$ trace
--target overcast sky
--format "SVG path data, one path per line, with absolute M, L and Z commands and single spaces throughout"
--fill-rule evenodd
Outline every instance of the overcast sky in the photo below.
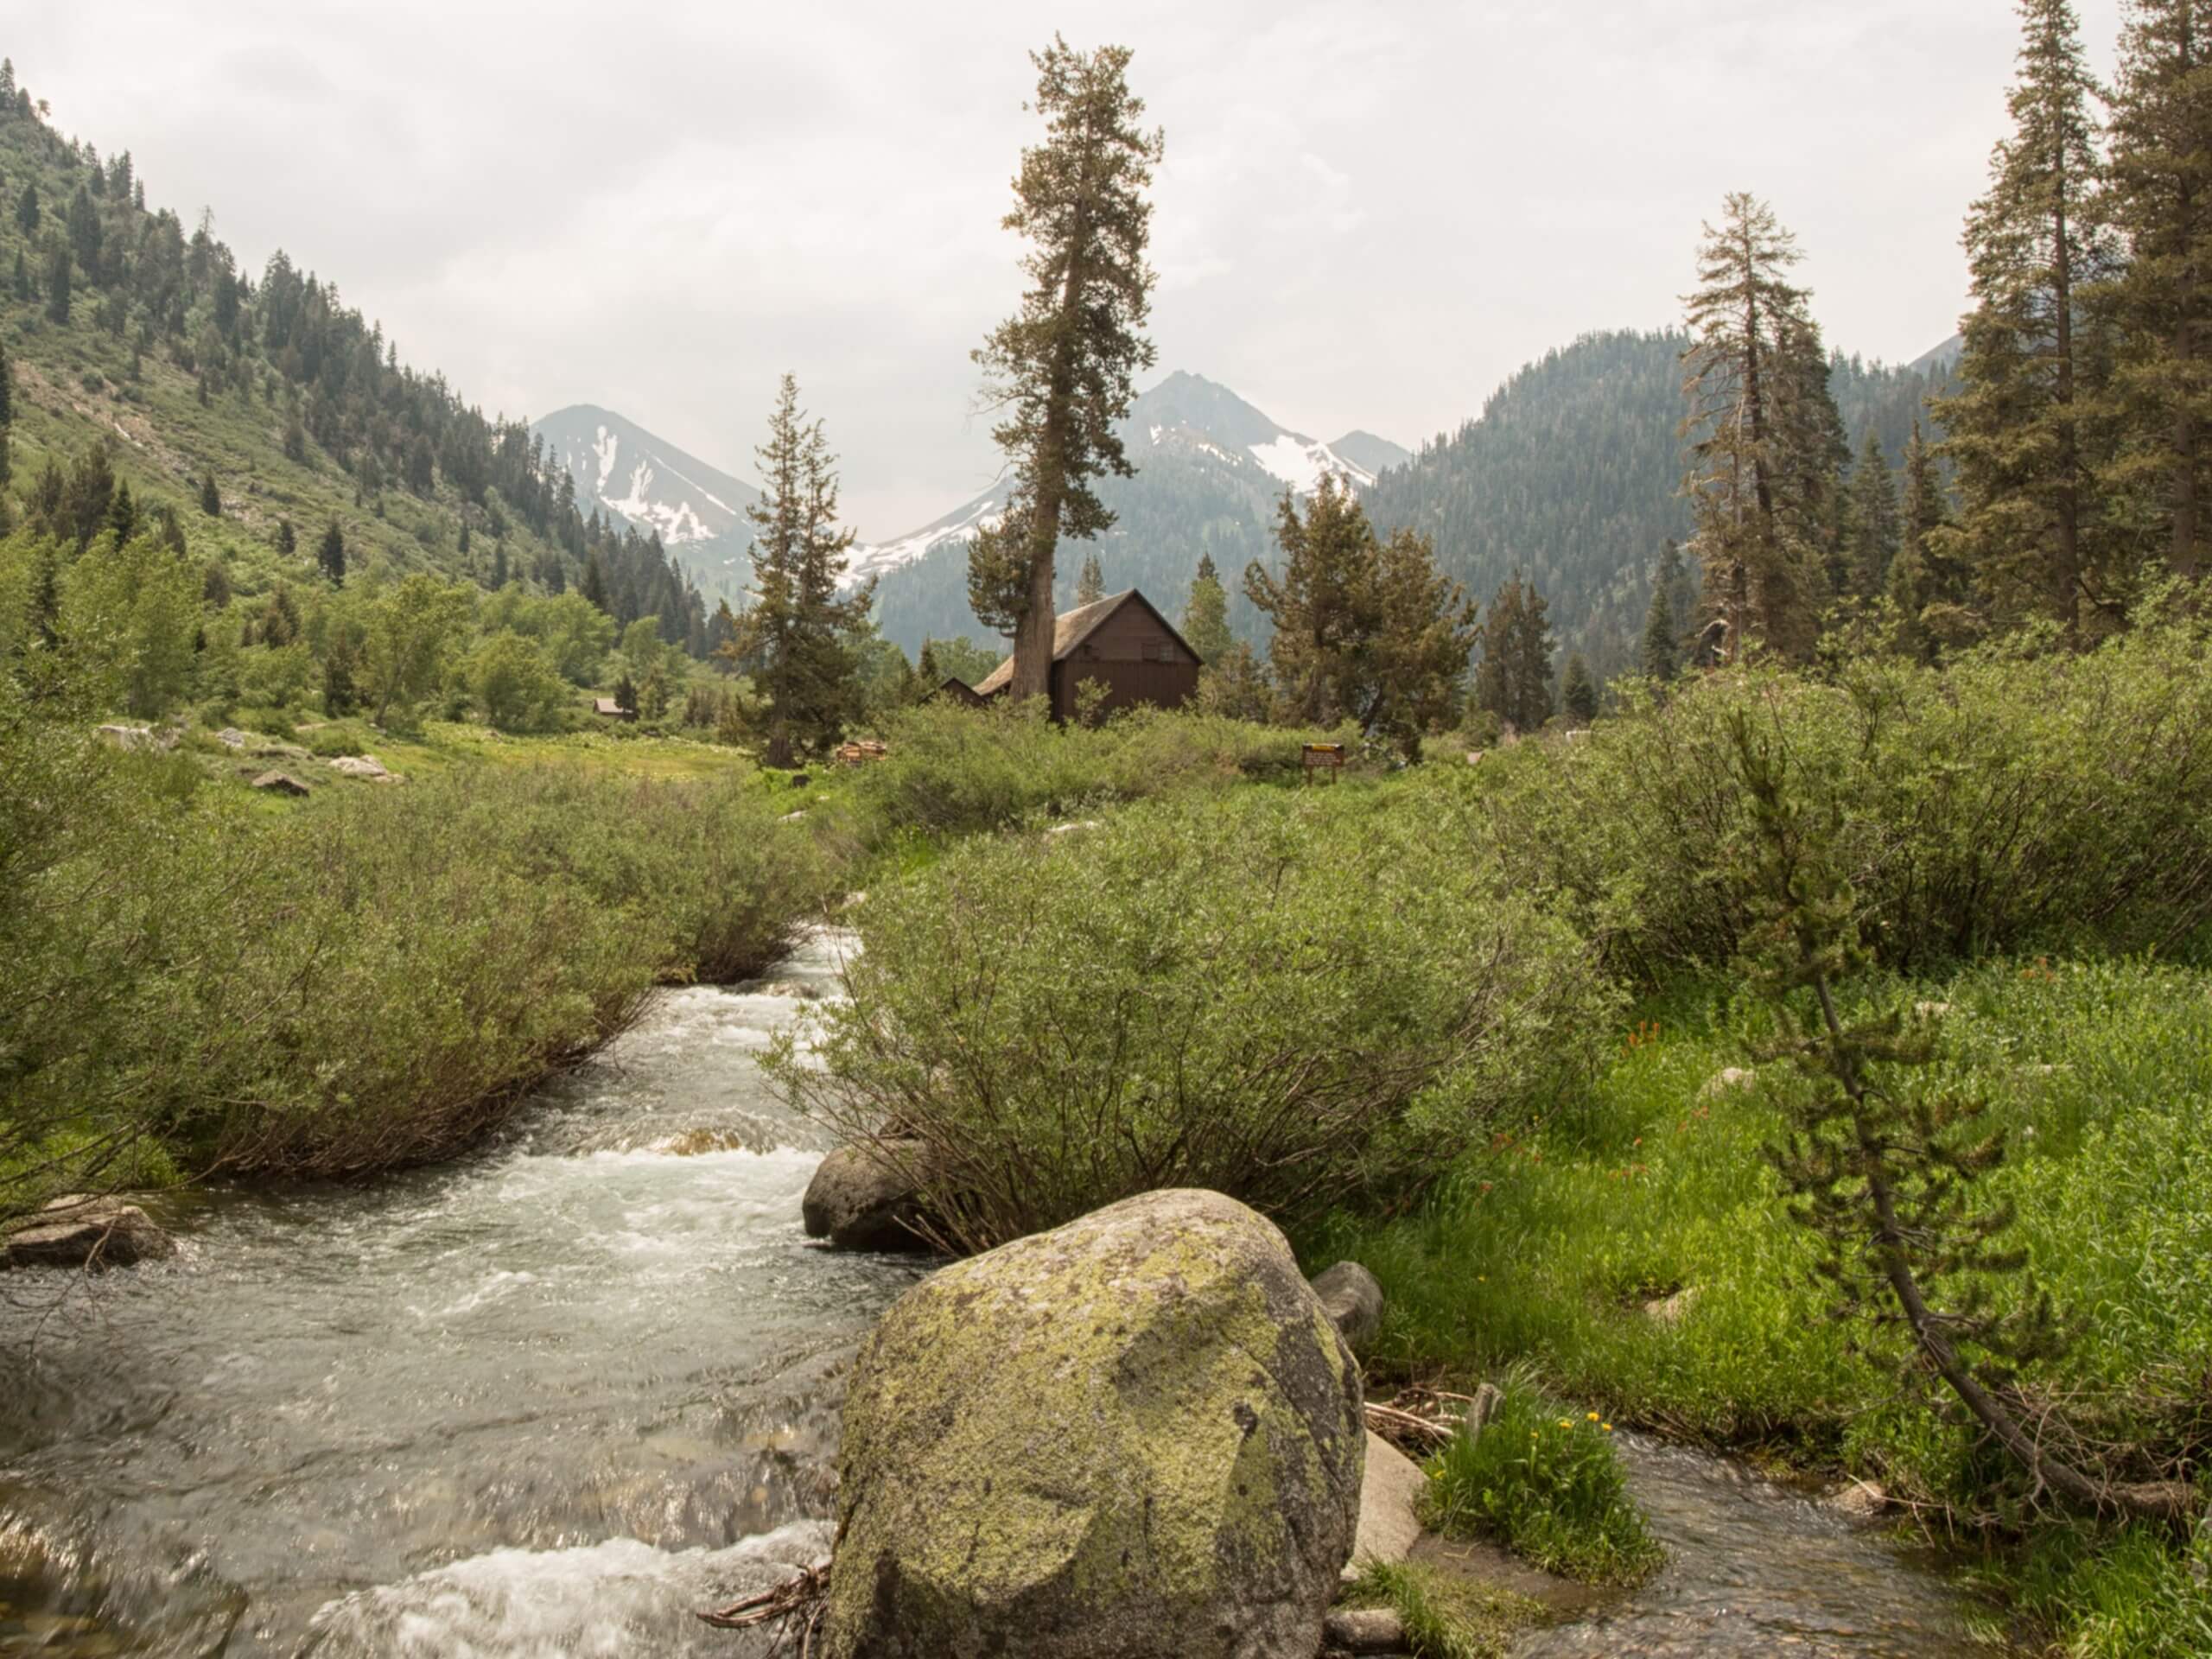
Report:
M 411 364 L 441 369 L 468 399 L 514 414 L 595 402 L 747 478 L 778 372 L 791 368 L 844 460 L 847 513 L 873 539 L 913 529 L 980 489 L 998 470 L 966 353 L 1015 298 L 1014 243 L 998 226 L 1020 148 L 1033 136 L 1027 50 L 1056 25 L 1077 45 L 1122 41 L 1168 156 L 1154 187 L 1160 362 L 1225 382 L 1286 425 L 1325 440 L 1362 426 L 1410 446 L 1466 418 L 1516 366 L 1587 329 L 1674 322 L 1700 224 L 1732 188 L 1766 195 L 1803 243 L 1816 311 L 1832 344 L 1891 360 L 1910 359 L 1952 332 L 1965 287 L 1957 232 L 2003 125 L 2016 22 L 2003 0 L 1567 0 L 1435 5 L 1122 0 L 1121 4 L 666 3 L 78 0 L 15 10 L 4 45 L 64 131 L 133 154 L 154 204 L 214 211 L 217 230 L 254 270 L 280 245 L 386 326 Z M 2119 0 L 2082 0 L 2094 60 L 2110 64 Z

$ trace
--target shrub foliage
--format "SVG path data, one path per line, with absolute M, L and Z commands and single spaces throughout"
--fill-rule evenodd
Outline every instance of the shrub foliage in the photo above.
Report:
M 1197 796 L 1129 810 L 1096 825 L 963 843 L 925 873 L 874 894 L 859 913 L 863 949 L 846 970 L 851 1000 L 827 1012 L 817 1055 L 783 1054 L 779 1075 L 795 1101 L 851 1137 L 890 1132 L 925 1141 L 939 1206 L 960 1244 L 980 1247 L 1061 1222 L 1128 1194 L 1173 1185 L 1214 1187 L 1277 1215 L 1298 1217 L 1352 1194 L 1396 1195 L 1428 1179 L 1508 1106 L 1542 1094 L 1572 1063 L 1578 1027 L 1601 1017 L 1610 1001 L 1573 930 L 1502 889 L 1490 868 L 1434 841 L 1376 791 Z

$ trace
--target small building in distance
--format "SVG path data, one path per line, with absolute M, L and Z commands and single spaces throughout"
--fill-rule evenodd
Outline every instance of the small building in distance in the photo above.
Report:
M 1195 693 L 1202 660 L 1174 627 L 1134 588 L 1057 616 L 1048 685 L 1052 717 L 1064 721 L 1076 715 L 1080 686 L 1086 681 L 1097 683 L 1105 691 L 1098 712 L 1108 713 L 1147 703 L 1166 710 L 1183 707 Z M 1011 656 L 973 689 L 979 699 L 988 700 L 1004 694 L 1012 680 Z
M 986 700 L 974 687 L 955 676 L 947 676 L 941 683 L 925 695 L 925 701 L 940 697 L 963 706 L 981 708 Z
M 596 697 L 593 703 L 593 712 L 596 716 L 622 721 L 635 721 L 636 715 L 632 711 L 624 709 L 617 700 L 612 697 Z

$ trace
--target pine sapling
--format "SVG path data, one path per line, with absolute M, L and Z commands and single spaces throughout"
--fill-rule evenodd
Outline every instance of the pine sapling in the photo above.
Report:
M 1904 1325 L 1922 1359 L 2044 1490 L 2088 1510 L 2175 1518 L 2190 1501 L 2187 1485 L 2126 1486 L 2090 1475 L 2046 1446 L 2028 1423 L 2015 1379 L 2018 1367 L 2060 1353 L 2064 1336 L 2024 1251 L 2004 1242 L 2014 1217 L 2008 1204 L 1976 1203 L 1978 1185 L 2004 1161 L 2004 1135 L 1986 1123 L 1986 1100 L 1964 1090 L 1903 1088 L 1899 1075 L 1930 1064 L 1935 1022 L 1893 1006 L 1847 1020 L 1836 992 L 1870 965 L 1856 893 L 1835 864 L 1840 810 L 1816 806 L 1792 791 L 1788 755 L 1740 710 L 1730 721 L 1736 764 L 1752 821 L 1738 852 L 1752 918 L 1741 959 L 1748 980 L 1771 1005 L 1780 1029 L 1763 1059 L 1788 1059 L 1807 1084 L 1789 1104 L 1786 1137 L 1768 1150 L 1787 1192 L 1791 1215 L 1827 1244 L 1816 1271 L 1839 1294 L 1838 1313 Z M 1997 1287 L 2014 1287 L 2000 1306 Z

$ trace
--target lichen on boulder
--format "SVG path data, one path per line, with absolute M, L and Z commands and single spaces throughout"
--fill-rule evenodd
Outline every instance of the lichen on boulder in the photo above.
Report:
M 1354 1541 L 1365 1446 L 1358 1368 L 1273 1224 L 1223 1194 L 1182 1189 L 1144 1194 L 949 1268 L 909 1291 L 886 1315 L 857 1359 L 845 1407 L 837 1548 L 825 1632 L 828 1659 L 926 1659 L 991 1654 L 1059 1659 L 1304 1659 L 1319 1650 L 1323 1618 Z

